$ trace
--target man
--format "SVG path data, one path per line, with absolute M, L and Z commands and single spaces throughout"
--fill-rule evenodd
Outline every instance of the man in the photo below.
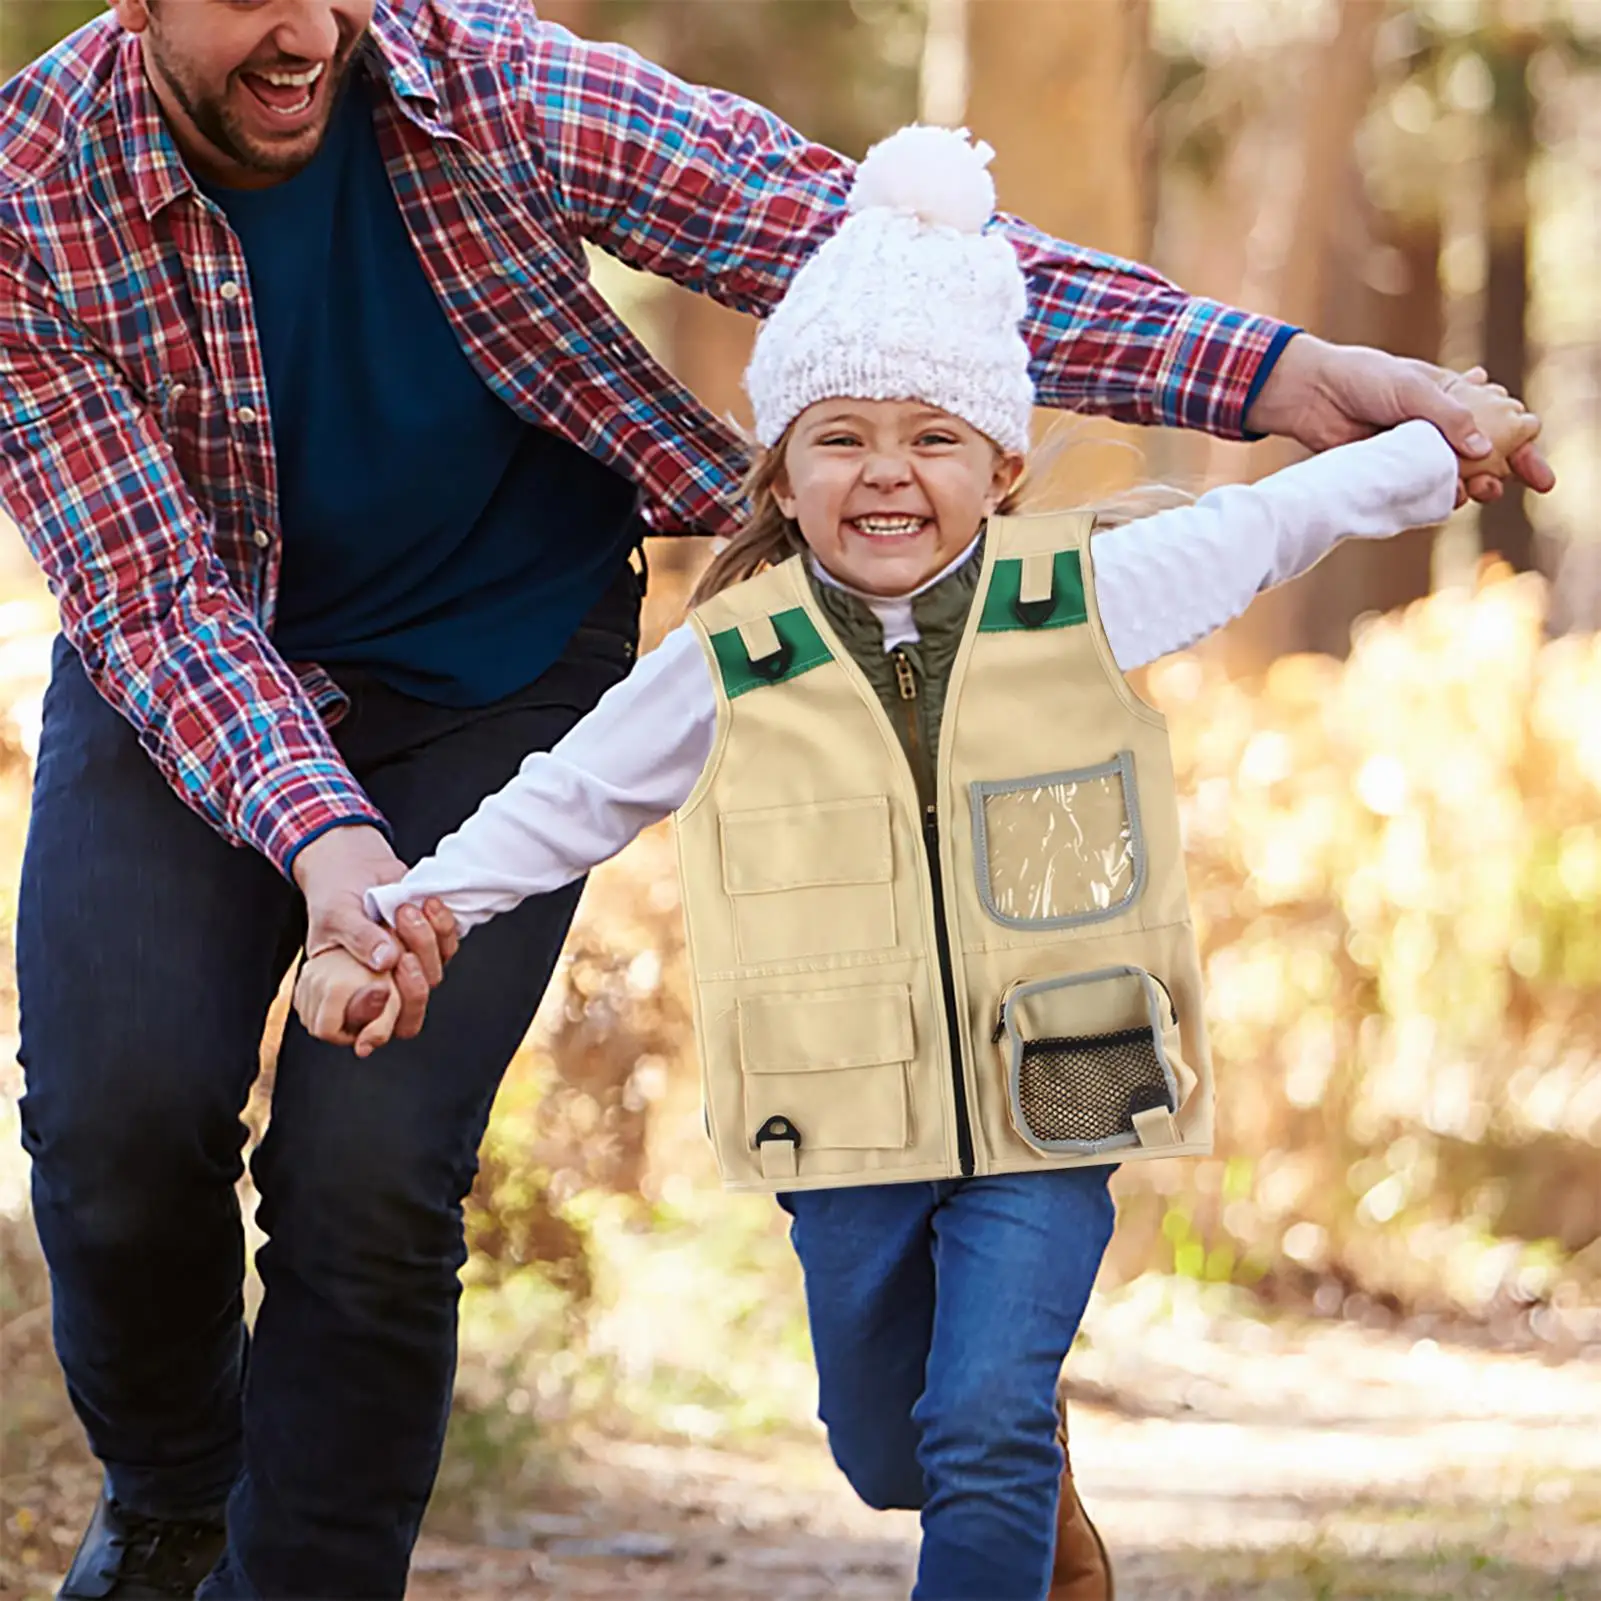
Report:
M 58 596 L 64 623 L 44 718 L 19 920 L 25 1141 L 34 1161 L 34 1211 L 52 1275 L 57 1351 L 107 1485 L 62 1595 L 187 1595 L 215 1598 L 399 1596 L 441 1448 L 454 1360 L 460 1209 L 492 1096 L 553 966 L 577 896 L 532 903 L 474 939 L 417 1036 L 456 933 L 437 906 L 391 935 L 362 916 L 361 893 L 433 846 L 533 749 L 549 747 L 632 663 L 639 594 L 629 558 L 645 528 L 727 530 L 737 513 L 738 443 L 652 361 L 585 281 L 583 241 L 759 313 L 839 216 L 850 167 L 734 97 L 681 85 L 623 50 L 584 44 L 505 0 L 116 0 L 112 11 L 27 69 L 0 97 L 0 490 Z M 1185 297 L 1156 276 L 1009 224 L 1036 300 L 1031 329 L 1042 399 L 1147 422 L 1285 433 L 1316 449 L 1411 414 L 1433 417 L 1471 454 L 1467 414 L 1435 388 L 1431 372 Z M 271 1129 L 253 1165 L 262 1200 L 264 1305 L 249 1343 L 241 1321 L 240 1122 L 268 1005 L 296 952 L 336 942 L 401 982 L 401 1041 L 374 1067 L 291 1026 L 279 1056 Z M 1532 450 L 1519 465 L 1535 488 L 1551 477 Z

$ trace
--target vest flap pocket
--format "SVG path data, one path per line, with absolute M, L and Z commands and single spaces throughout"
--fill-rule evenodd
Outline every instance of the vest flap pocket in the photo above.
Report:
M 1145 970 L 1127 965 L 1014 985 L 1004 999 L 996 1036 L 1006 1054 L 1012 1122 L 1018 1134 L 1034 1148 L 1050 1153 L 1091 1154 L 1127 1146 L 1179 1142 L 1171 1121 L 1181 1105 L 1180 1080 L 1169 1046 L 1177 1037 L 1171 1001 L 1165 989 Z
M 790 1073 L 910 1062 L 915 1052 L 910 992 L 906 986 L 887 985 L 796 994 L 759 996 L 739 1001 L 740 1052 L 746 1074 Z
M 747 1077 L 744 1082 L 748 1139 L 761 1156 L 764 1175 L 774 1178 L 806 1174 L 809 1152 L 851 1150 L 904 1150 L 910 1143 L 911 1124 L 905 1064 L 840 1070 L 828 1073 L 768 1074 Z M 773 1158 L 788 1158 L 782 1168 Z
M 733 897 L 815 886 L 889 883 L 892 868 L 889 798 L 881 796 L 727 813 L 720 820 L 725 890 Z
M 915 1051 L 910 991 L 906 986 L 886 985 L 788 995 L 759 996 L 739 1001 L 739 1026 L 748 1139 L 761 1155 L 764 1174 L 774 1179 L 806 1173 L 807 1150 L 905 1149 L 911 1138 L 907 1066 Z

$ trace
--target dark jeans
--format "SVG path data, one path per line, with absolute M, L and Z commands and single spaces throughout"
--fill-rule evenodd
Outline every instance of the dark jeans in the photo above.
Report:
M 228 1502 L 229 1550 L 202 1592 L 208 1597 L 399 1597 L 437 1466 L 451 1400 L 463 1235 L 461 1210 L 494 1094 L 552 972 L 581 887 L 529 902 L 467 938 L 431 1005 L 423 1034 L 359 1062 L 350 1050 L 315 1042 L 292 1020 L 278 1057 L 270 1128 L 252 1164 L 267 1241 L 257 1259 L 266 1295 L 251 1338 L 242 1324 L 243 1239 L 234 1186 L 242 1171 L 242 1109 L 256 1072 L 265 1014 L 303 938 L 303 901 L 259 854 L 229 846 L 170 792 L 127 724 L 94 692 L 73 650 L 58 642 L 45 708 L 17 929 L 26 1146 L 32 1157 L 35 1218 L 52 1277 L 55 1343 L 73 1402 L 119 1501 L 154 1515 L 178 1515 Z M 548 747 L 630 669 L 637 636 L 639 581 L 625 571 L 554 666 L 524 691 L 485 709 L 439 709 L 355 675 L 342 675 L 354 707 L 335 733 L 345 758 L 392 826 L 401 859 L 415 861 L 514 773 L 526 752 Z
M 873 1507 L 921 1509 L 923 1533 L 914 1601 L 1042 1601 L 1050 1583 L 1062 1454 L 1056 1438 L 1055 1384 L 1084 1312 L 1113 1224 L 1109 1166 L 959 1180 L 796 1192 L 779 1198 L 792 1218 L 791 1238 L 802 1264 L 820 1388 L 820 1411 L 836 1461 L 860 1496 Z

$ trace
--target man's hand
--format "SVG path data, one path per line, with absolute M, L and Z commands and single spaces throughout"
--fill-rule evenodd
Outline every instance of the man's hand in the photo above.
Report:
M 1251 431 L 1290 437 L 1311 451 L 1321 451 L 1414 418 L 1434 422 L 1461 457 L 1479 458 L 1491 451 L 1490 441 L 1477 429 L 1471 411 L 1443 387 L 1457 375 L 1427 362 L 1398 357 L 1367 347 L 1333 345 L 1307 334 L 1296 334 L 1285 348 L 1245 420 Z M 1542 493 L 1552 488 L 1556 477 L 1532 440 L 1510 456 L 1510 467 L 1528 487 Z M 1501 482 L 1492 475 L 1464 472 L 1466 495 L 1483 503 L 1501 498 Z
M 400 909 L 395 934 L 366 916 L 363 897 L 367 888 L 399 880 L 406 870 L 378 830 L 365 824 L 332 828 L 303 848 L 294 859 L 293 875 L 306 900 L 308 923 L 305 948 L 308 959 L 337 946 L 377 973 L 392 973 L 401 1004 L 393 1035 L 413 1038 L 423 1025 L 428 999 L 459 943 L 454 917 L 434 898 L 420 910 L 410 906 Z M 388 983 L 376 981 L 350 999 L 342 1028 L 315 1029 L 316 1037 L 342 1044 L 381 1017 L 391 997 Z

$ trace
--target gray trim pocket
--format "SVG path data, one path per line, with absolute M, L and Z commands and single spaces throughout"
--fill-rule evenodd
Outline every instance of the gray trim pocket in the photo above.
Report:
M 1013 985 L 1004 998 L 995 1037 L 1004 1043 L 1011 1120 L 1019 1136 L 1036 1150 L 1050 1154 L 1090 1155 L 1143 1143 L 1135 1118 L 1158 1108 L 1177 1114 L 1180 1086 L 1163 1042 L 1164 1032 L 1172 1027 L 1172 1004 L 1164 987 L 1142 968 L 1126 965 Z
M 1086 768 L 1001 781 L 975 781 L 969 785 L 977 886 L 986 914 L 1002 926 L 1030 930 L 1065 930 L 1094 924 L 1120 916 L 1139 899 L 1147 877 L 1147 858 L 1131 751 L 1123 750 L 1106 762 Z M 1122 817 L 1122 838 L 1088 839 L 1073 813 L 1072 796 L 1049 799 L 1028 838 L 1005 839 L 1021 832 L 1018 821 L 999 826 L 991 819 L 989 802 L 999 798 L 1115 779 Z M 1078 867 L 1084 890 L 1076 906 L 1052 910 L 1059 880 Z M 1022 876 L 1024 884 L 998 883 L 991 851 L 1010 842 L 1019 860 L 1009 876 Z M 1095 903 L 1094 890 L 1107 891 L 1105 903 Z M 1055 871 L 1050 860 L 1054 855 L 1066 873 Z M 1016 909 L 1026 896 L 1027 912 Z

